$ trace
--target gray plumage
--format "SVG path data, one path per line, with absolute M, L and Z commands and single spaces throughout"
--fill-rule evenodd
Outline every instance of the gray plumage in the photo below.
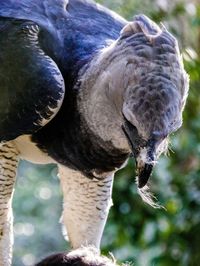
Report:
M 133 85 L 129 86 L 126 91 L 123 109 L 125 115 L 130 122 L 136 126 L 141 135 L 147 138 L 155 136 L 155 138 L 164 138 L 181 126 L 182 120 L 182 112 L 187 95 L 188 87 L 187 75 L 183 75 L 183 68 L 177 42 L 175 38 L 164 28 L 161 29 L 143 16 L 135 16 L 135 22 L 131 25 L 133 30 L 129 32 L 130 36 L 128 42 L 130 42 L 133 49 L 130 53 L 135 54 L 134 60 L 128 64 L 132 64 L 133 73 L 132 78 L 134 81 Z M 142 21 L 148 21 L 151 28 L 148 31 L 144 22 Z M 133 117 L 129 117 L 130 109 Z
M 126 25 L 122 31 L 120 37 L 107 48 L 103 49 L 97 58 L 81 77 L 80 81 L 83 88 L 79 95 L 78 101 L 80 109 L 84 117 L 88 117 L 88 127 L 94 131 L 96 135 L 101 137 L 101 139 L 111 139 L 113 146 L 126 150 L 125 141 L 120 133 L 122 127 L 128 139 L 138 167 L 139 183 L 141 189 L 147 182 L 153 167 L 160 154 L 167 149 L 167 139 L 170 134 L 178 129 L 182 123 L 182 113 L 188 93 L 188 77 L 184 70 L 181 57 L 176 39 L 162 26 L 161 28 L 145 16 L 141 15 L 134 17 L 134 21 Z M 148 169 L 144 171 L 145 165 Z M 105 90 L 105 95 L 101 92 Z

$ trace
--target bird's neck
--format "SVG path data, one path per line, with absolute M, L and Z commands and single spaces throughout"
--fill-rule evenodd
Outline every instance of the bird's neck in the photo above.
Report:
M 112 45 L 104 51 L 100 52 L 93 60 L 90 65 L 83 74 L 81 73 L 81 78 L 79 81 L 80 90 L 77 101 L 78 109 L 82 118 L 93 133 L 105 142 L 109 142 L 114 147 L 125 151 L 129 151 L 129 146 L 126 138 L 122 130 L 123 118 L 122 112 L 123 102 L 123 95 L 125 87 L 124 78 L 125 62 L 123 60 L 116 65 L 116 62 L 112 63 L 112 56 L 114 56 L 112 52 Z
M 76 81 L 76 85 L 71 88 L 66 95 L 63 105 L 56 117 L 45 127 L 34 135 L 32 139 L 42 150 L 47 152 L 54 160 L 67 167 L 81 171 L 84 175 L 89 176 L 96 177 L 105 173 L 112 172 L 121 167 L 127 159 L 130 153 L 129 145 L 122 129 L 123 117 L 121 111 L 123 103 L 123 85 L 115 89 L 122 78 L 119 75 L 119 70 L 115 72 L 116 66 L 110 65 L 103 55 L 99 62 L 99 57 L 93 59 L 89 66 L 85 66 Z M 114 78 L 116 72 L 117 77 Z

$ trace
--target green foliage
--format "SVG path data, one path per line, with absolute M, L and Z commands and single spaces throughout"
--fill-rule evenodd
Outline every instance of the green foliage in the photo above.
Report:
M 100 2 L 115 10 L 130 20 L 133 15 L 139 13 L 145 13 L 157 21 L 162 21 L 180 40 L 186 69 L 190 75 L 190 89 L 189 98 L 185 109 L 183 126 L 171 139 L 169 158 L 162 156 L 151 179 L 151 188 L 161 204 L 167 209 L 153 209 L 142 202 L 138 195 L 134 179 L 134 164 L 131 160 L 126 168 L 118 172 L 115 179 L 113 197 L 114 206 L 111 210 L 102 243 L 103 252 L 107 254 L 110 250 L 120 261 L 133 261 L 135 266 L 198 266 L 200 262 L 200 254 L 199 250 L 200 236 L 200 123 L 199 115 L 200 111 L 200 99 L 199 95 L 200 81 L 200 5 L 192 1 L 146 0 L 142 1 L 130 0 L 105 0 L 101 0 Z M 61 226 L 58 222 L 61 212 L 62 201 L 58 181 L 55 176 L 56 168 L 51 165 L 47 167 L 41 166 L 34 168 L 26 162 L 22 162 L 19 172 L 16 191 L 14 198 L 15 226 L 15 249 L 14 266 L 31 265 L 28 261 L 31 257 L 32 262 L 52 252 L 66 250 L 66 245 L 61 235 Z M 25 178 L 25 172 L 28 168 L 28 173 Z
M 13 266 L 31 265 L 43 257 L 43 254 L 51 254 L 57 251 L 66 249 L 67 245 L 63 238 L 61 225 L 59 221 L 62 211 L 62 206 L 61 193 L 59 185 L 59 181 L 56 176 L 57 172 L 55 165 L 41 166 L 35 166 L 25 161 L 22 161 L 19 167 L 16 188 L 16 192 L 14 195 L 13 203 L 14 213 L 14 224 L 15 242 Z

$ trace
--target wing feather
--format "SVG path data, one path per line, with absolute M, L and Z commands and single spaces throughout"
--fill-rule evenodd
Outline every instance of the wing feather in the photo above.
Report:
M 40 28 L 35 22 L 5 18 L 0 18 L 0 96 L 0 141 L 11 140 L 22 134 L 30 134 L 38 130 L 52 119 L 58 111 L 63 101 L 65 88 L 63 77 L 55 62 L 41 49 L 38 36 L 40 32 Z

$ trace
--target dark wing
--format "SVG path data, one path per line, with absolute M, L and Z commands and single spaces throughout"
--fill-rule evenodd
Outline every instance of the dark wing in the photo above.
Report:
M 4 18 L 0 17 L 0 141 L 4 141 L 13 139 L 22 134 L 31 134 L 39 129 L 51 120 L 58 111 L 61 105 L 64 95 L 64 82 L 61 74 L 55 62 L 48 56 L 42 50 L 38 39 L 40 28 L 36 23 L 30 21 L 18 20 L 10 18 Z
M 71 90 L 76 80 L 80 69 L 86 64 L 90 62 L 95 54 L 104 47 L 109 45 L 111 40 L 115 40 L 119 37 L 120 31 L 127 22 L 121 17 L 105 8 L 98 5 L 93 1 L 86 0 L 2 0 L 0 2 L 0 111 L 0 141 L 13 139 L 18 136 L 24 134 L 30 134 L 35 132 L 48 122 L 58 111 L 64 96 L 64 78 L 67 91 Z M 67 98 L 70 98 L 68 92 L 63 107 L 66 113 Z

